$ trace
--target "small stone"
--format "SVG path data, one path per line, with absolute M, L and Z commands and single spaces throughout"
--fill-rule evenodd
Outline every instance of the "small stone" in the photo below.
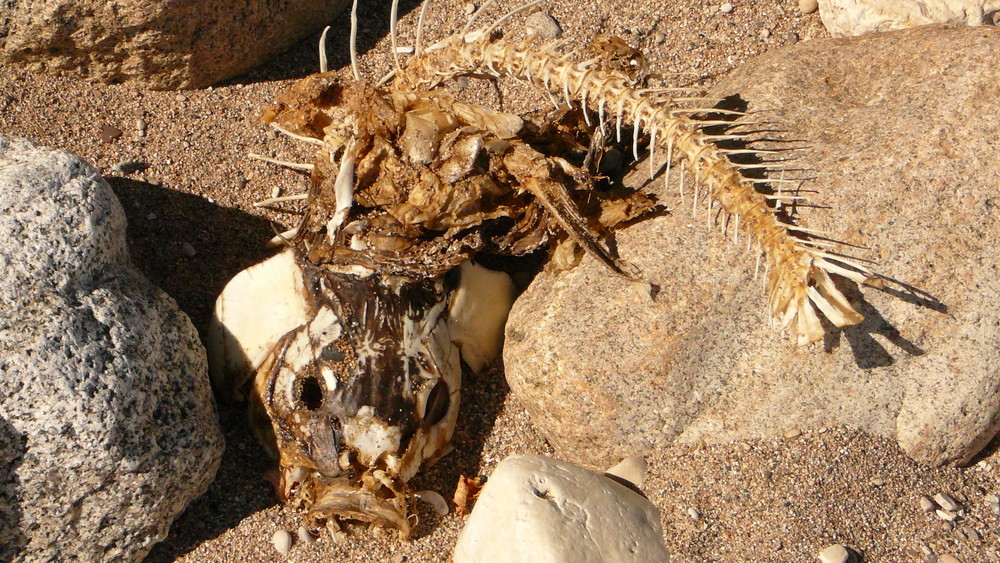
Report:
M 562 33 L 560 26 L 552 16 L 544 12 L 536 12 L 529 17 L 526 22 L 526 32 L 529 37 L 538 37 L 544 40 L 552 40 L 558 38 Z
M 958 531 L 962 536 L 971 541 L 976 542 L 981 541 L 981 535 L 973 528 L 969 526 L 961 526 Z
M 911 546 L 906 548 L 904 552 L 906 556 L 915 559 L 922 556 L 922 554 L 920 550 L 916 548 Z
M 846 547 L 837 543 L 826 548 L 818 554 L 818 557 L 822 563 L 847 563 L 850 558 L 850 553 Z
M 795 438 L 801 435 L 801 430 L 797 429 L 791 429 L 784 432 L 783 435 L 786 439 L 790 439 Z
M 984 499 L 987 503 L 992 504 L 1000 504 L 1000 497 L 999 497 L 995 494 L 992 494 L 992 493 L 985 496 Z
M 277 186 L 272 189 L 271 196 L 271 198 L 277 198 L 280 196 L 281 192 L 281 188 Z
M 181 102 L 185 102 L 188 100 L 187 96 L 186 96 L 182 94 L 177 94 L 175 97 L 176 101 Z
M 938 563 L 938 558 L 935 554 L 931 553 L 924 555 L 924 557 L 921 563 Z
M 146 219 L 152 221 L 156 220 L 159 216 L 155 213 L 153 212 L 146 214 Z
M 416 51 L 414 46 L 396 46 L 396 53 L 401 54 L 412 54 Z
M 787 32 L 784 37 L 784 45 L 794 45 L 799 41 L 799 37 L 797 33 L 793 32 Z
M 765 41 L 770 38 L 771 34 L 770 30 L 766 28 L 762 28 L 759 32 L 758 36 L 760 40 Z
M 921 496 L 919 499 L 919 505 L 922 511 L 926 513 L 929 513 L 935 510 L 935 505 L 933 501 L 925 496 Z
M 700 512 L 696 509 L 692 507 L 691 507 L 687 509 L 687 512 L 688 516 L 694 520 L 698 520 L 702 517 L 701 516 Z
M 123 131 L 115 127 L 105 124 L 101 126 L 100 133 L 100 137 L 102 141 L 106 143 L 110 143 L 119 138 L 123 135 Z
M 477 10 L 476 5 L 470 2 L 465 4 L 464 9 L 465 14 L 470 16 Z
M 297 531 L 297 536 L 299 541 L 305 545 L 309 545 L 315 542 L 315 537 L 304 526 L 300 526 Z
M 876 478 L 871 481 L 871 484 L 875 487 L 883 487 L 886 483 L 884 479 L 880 478 Z
M 128 175 L 141 169 L 143 165 L 139 162 L 134 160 L 126 160 L 115 164 L 112 168 L 113 172 L 119 175 Z
M 663 32 L 658 31 L 653 34 L 651 38 L 652 42 L 656 45 L 660 45 L 665 42 L 666 36 Z
M 961 563 L 959 559 L 953 555 L 947 554 L 943 554 L 938 559 L 939 563 Z
M 732 13 L 734 10 L 734 6 L 732 3 L 726 2 L 719 7 L 719 10 L 723 13 L 727 13 L 725 14 Z
M 186 241 L 182 241 L 182 251 L 185 255 L 189 257 L 193 257 L 197 254 L 197 250 L 189 243 Z
M 806 14 L 810 14 L 815 12 L 818 8 L 818 0 L 799 0 L 798 7 L 801 13 Z
M 140 118 L 136 123 L 136 130 L 144 133 L 147 130 L 148 126 L 146 121 L 145 120 Z
M 272 537 L 272 543 L 275 549 L 282 555 L 288 555 L 292 546 L 292 535 L 287 531 L 283 529 L 276 531 Z
M 943 492 L 935 495 L 934 500 L 940 507 L 948 511 L 955 512 L 961 510 L 962 506 L 958 503 L 949 495 Z
M 944 531 L 950 531 L 954 530 L 955 526 L 953 522 L 947 521 L 941 521 L 937 524 L 939 524 L 939 528 Z
M 947 510 L 939 509 L 934 512 L 940 519 L 949 522 L 956 520 L 958 516 L 956 513 Z

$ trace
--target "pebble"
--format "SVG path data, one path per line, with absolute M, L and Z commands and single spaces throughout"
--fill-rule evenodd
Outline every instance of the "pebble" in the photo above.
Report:
M 886 483 L 885 479 L 880 478 L 876 478 L 871 481 L 871 484 L 875 487 L 883 487 Z
M 123 135 L 123 131 L 115 127 L 106 124 L 101 126 L 100 131 L 100 137 L 102 141 L 106 143 L 110 143 L 119 138 Z
M 723 13 L 730 13 L 734 11 L 734 5 L 728 2 L 723 4 L 719 7 L 719 10 Z
M 804 14 L 810 14 L 815 12 L 818 8 L 818 0 L 799 0 L 798 5 L 800 12 Z
M 942 508 L 948 511 L 955 512 L 961 510 L 962 506 L 958 503 L 949 495 L 945 493 L 939 493 L 934 496 L 934 501 Z
M 973 528 L 969 526 L 961 526 L 958 530 L 959 534 L 970 541 L 977 542 L 981 540 L 981 535 Z
M 919 499 L 919 505 L 922 511 L 926 513 L 929 513 L 935 510 L 935 505 L 933 501 L 925 496 L 921 496 Z
M 133 160 L 126 160 L 115 164 L 112 168 L 113 172 L 119 175 L 128 175 L 139 170 L 143 166 L 140 162 Z
M 544 12 L 536 12 L 528 18 L 525 25 L 527 35 L 530 37 L 536 36 L 544 40 L 552 40 L 558 38 L 562 33 L 560 26 L 552 16 Z
M 146 215 L 146 219 L 152 221 L 156 220 L 159 216 L 155 213 L 152 212 Z
M 850 553 L 845 546 L 837 544 L 829 546 L 819 553 L 818 556 L 822 563 L 845 563 L 849 561 L 850 557 Z
M 985 496 L 984 499 L 987 503 L 992 504 L 1000 504 L 1000 497 L 999 497 L 995 494 L 992 494 L 992 493 Z
M 470 15 L 470 16 L 476 11 L 477 7 L 472 3 L 466 3 L 464 7 L 464 11 L 466 15 Z
M 272 189 L 271 196 L 271 198 L 278 198 L 281 194 L 281 188 L 277 186 Z
M 651 39 L 655 45 L 660 45 L 665 42 L 666 36 L 663 32 L 657 31 L 652 35 Z
M 801 430 L 797 429 L 792 429 L 784 432 L 783 435 L 786 439 L 790 439 L 798 437 L 802 434 Z
M 784 45 L 794 45 L 799 41 L 799 37 L 797 33 L 793 32 L 788 32 L 784 37 Z
M 956 513 L 943 509 L 939 509 L 934 512 L 941 519 L 948 522 L 951 522 L 957 519 L 958 515 Z
M 148 127 L 147 122 L 143 119 L 140 118 L 137 122 L 136 125 L 136 129 L 140 132 L 145 133 Z
M 943 554 L 938 559 L 939 563 L 961 563 L 959 559 L 949 554 Z
M 770 30 L 766 28 L 762 28 L 764 29 L 761 29 L 758 36 L 760 40 L 765 41 L 770 38 L 771 34 Z
M 315 542 L 315 538 L 304 526 L 300 526 L 297 531 L 297 536 L 299 541 L 305 545 L 309 545 Z
M 698 520 L 702 517 L 701 516 L 700 512 L 696 509 L 692 507 L 691 507 L 687 509 L 687 512 L 688 516 L 694 520 Z
M 193 257 L 197 254 L 197 250 L 187 241 L 182 241 L 182 250 L 185 255 L 189 257 Z
M 292 546 L 292 535 L 287 531 L 282 529 L 275 532 L 272 538 L 272 543 L 278 552 L 283 555 L 288 555 Z

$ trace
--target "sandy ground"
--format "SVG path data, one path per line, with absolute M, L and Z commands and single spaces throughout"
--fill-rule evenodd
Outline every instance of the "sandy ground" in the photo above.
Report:
M 0 132 L 67 149 L 93 162 L 104 172 L 128 213 L 130 250 L 137 265 L 173 297 L 203 332 L 215 297 L 232 274 L 266 256 L 264 242 L 295 217 L 254 208 L 251 204 L 279 190 L 283 195 L 303 191 L 304 177 L 245 157 L 250 152 L 305 162 L 310 158 L 303 148 L 275 135 L 257 121 L 258 111 L 282 89 L 318 68 L 316 35 L 264 67 L 219 86 L 199 91 L 155 92 L 124 86 L 94 85 L 72 77 L 39 76 L 18 69 L 0 68 Z M 767 441 L 715 446 L 679 446 L 651 453 L 646 492 L 661 511 L 665 542 L 679 561 L 808 561 L 830 543 L 847 544 L 869 561 L 932 561 L 949 553 L 964 562 L 1000 560 L 999 519 L 985 498 L 996 492 L 1000 461 L 994 444 L 970 469 L 927 469 L 912 463 L 893 442 L 845 429 L 830 429 Z M 803 15 L 790 0 L 732 0 L 732 12 L 721 11 L 722 1 L 557 0 L 546 5 L 569 36 L 580 40 L 599 32 L 618 35 L 646 51 L 653 71 L 671 74 L 681 84 L 706 84 L 757 54 L 795 42 L 827 37 L 817 14 Z M 269 541 L 276 529 L 296 530 L 297 516 L 280 505 L 262 475 L 270 465 L 244 427 L 243 406 L 220 406 L 228 447 L 215 484 L 176 521 L 168 538 L 149 555 L 151 561 L 261 561 L 281 559 Z M 415 479 L 415 489 L 436 489 L 450 499 L 459 475 L 489 474 L 498 461 L 515 452 L 553 453 L 509 392 L 498 365 L 489 372 L 467 378 L 454 452 Z M 309 546 L 297 541 L 288 559 L 299 561 L 439 561 L 447 559 L 463 521 L 453 513 L 440 519 L 422 504 L 416 539 L 406 543 L 355 525 L 341 544 L 324 537 Z M 361 8 L 360 52 L 363 75 L 375 79 L 388 68 L 388 2 Z M 434 41 L 464 24 L 465 1 L 442 0 L 429 11 L 427 33 Z M 919 497 L 947 491 L 966 507 L 965 516 L 950 524 L 920 510 Z M 347 18 L 330 33 L 331 68 L 347 65 Z M 402 3 L 401 44 L 412 44 L 417 11 L 413 2 Z M 529 107 L 537 101 L 504 87 L 510 108 Z M 143 170 L 127 174 L 113 171 L 116 163 L 138 162 Z M 520 31 L 523 19 L 514 21 L 508 29 Z M 111 141 L 108 126 L 123 132 Z

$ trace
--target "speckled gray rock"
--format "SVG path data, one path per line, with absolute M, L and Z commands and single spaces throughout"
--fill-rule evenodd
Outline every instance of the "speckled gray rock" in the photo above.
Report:
M 553 563 L 651 562 L 664 563 L 670 560 L 662 541 L 662 530 L 657 509 L 644 497 L 617 482 L 575 465 L 538 455 L 513 455 L 499 464 L 483 489 L 456 545 L 454 563 L 546 562 Z
M 868 33 L 894 30 L 938 23 L 952 23 L 976 26 L 992 23 L 992 13 L 1000 9 L 1000 0 L 819 0 L 819 9 L 822 22 L 833 37 L 857 36 Z
M 91 165 L 68 153 L 0 136 L 0 259 L 0 417 L 0 560 L 139 560 L 165 535 L 171 522 L 214 478 L 224 446 L 208 384 L 205 353 L 189 320 L 168 296 L 149 282 L 130 263 L 126 246 L 124 212 L 109 187 Z
M 782 436 L 786 430 L 846 425 L 896 439 L 911 457 L 924 464 L 965 463 L 996 434 L 1000 423 L 1000 271 L 999 169 L 995 158 L 1000 148 L 1000 88 L 994 76 L 1000 62 L 1000 31 L 992 27 L 936 26 L 847 39 L 808 42 L 759 57 L 721 82 L 712 93 L 721 97 L 735 93 L 809 145 L 799 158 L 808 171 L 811 201 L 825 207 L 800 209 L 801 223 L 863 248 L 852 251 L 876 262 L 875 269 L 920 291 L 889 282 L 884 290 L 846 288 L 867 319 L 862 325 L 831 333 L 822 343 L 797 349 L 790 335 L 770 326 L 762 281 L 754 281 L 754 259 L 706 228 L 704 207 L 696 221 L 685 211 L 637 224 L 616 236 L 619 252 L 663 288 L 656 303 L 588 258 L 579 268 L 556 275 L 542 273 L 517 301 L 508 321 L 504 358 L 511 390 L 562 456 L 597 468 L 675 441 L 720 443 L 743 438 Z M 663 195 L 667 207 L 690 210 L 690 188 L 683 207 L 675 191 Z
M 246 71 L 265 62 L 321 28 L 335 17 L 347 4 L 346 0 L 252 0 L 239 2 L 148 0 L 14 0 L 0 3 L 0 64 L 21 63 L 38 70 L 70 70 L 102 82 L 130 82 L 140 86 L 163 89 L 204 87 Z

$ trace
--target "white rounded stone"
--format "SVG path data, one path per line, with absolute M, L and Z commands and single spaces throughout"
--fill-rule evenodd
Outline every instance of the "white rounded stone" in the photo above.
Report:
M 580 563 L 614 561 L 669 562 L 669 555 L 662 543 L 662 530 L 658 511 L 647 499 L 628 488 L 604 476 L 568 463 L 537 455 L 514 455 L 499 464 L 483 489 L 470 517 L 458 540 L 453 557 L 455 563 L 495 563 L 517 561 L 544 561 Z

